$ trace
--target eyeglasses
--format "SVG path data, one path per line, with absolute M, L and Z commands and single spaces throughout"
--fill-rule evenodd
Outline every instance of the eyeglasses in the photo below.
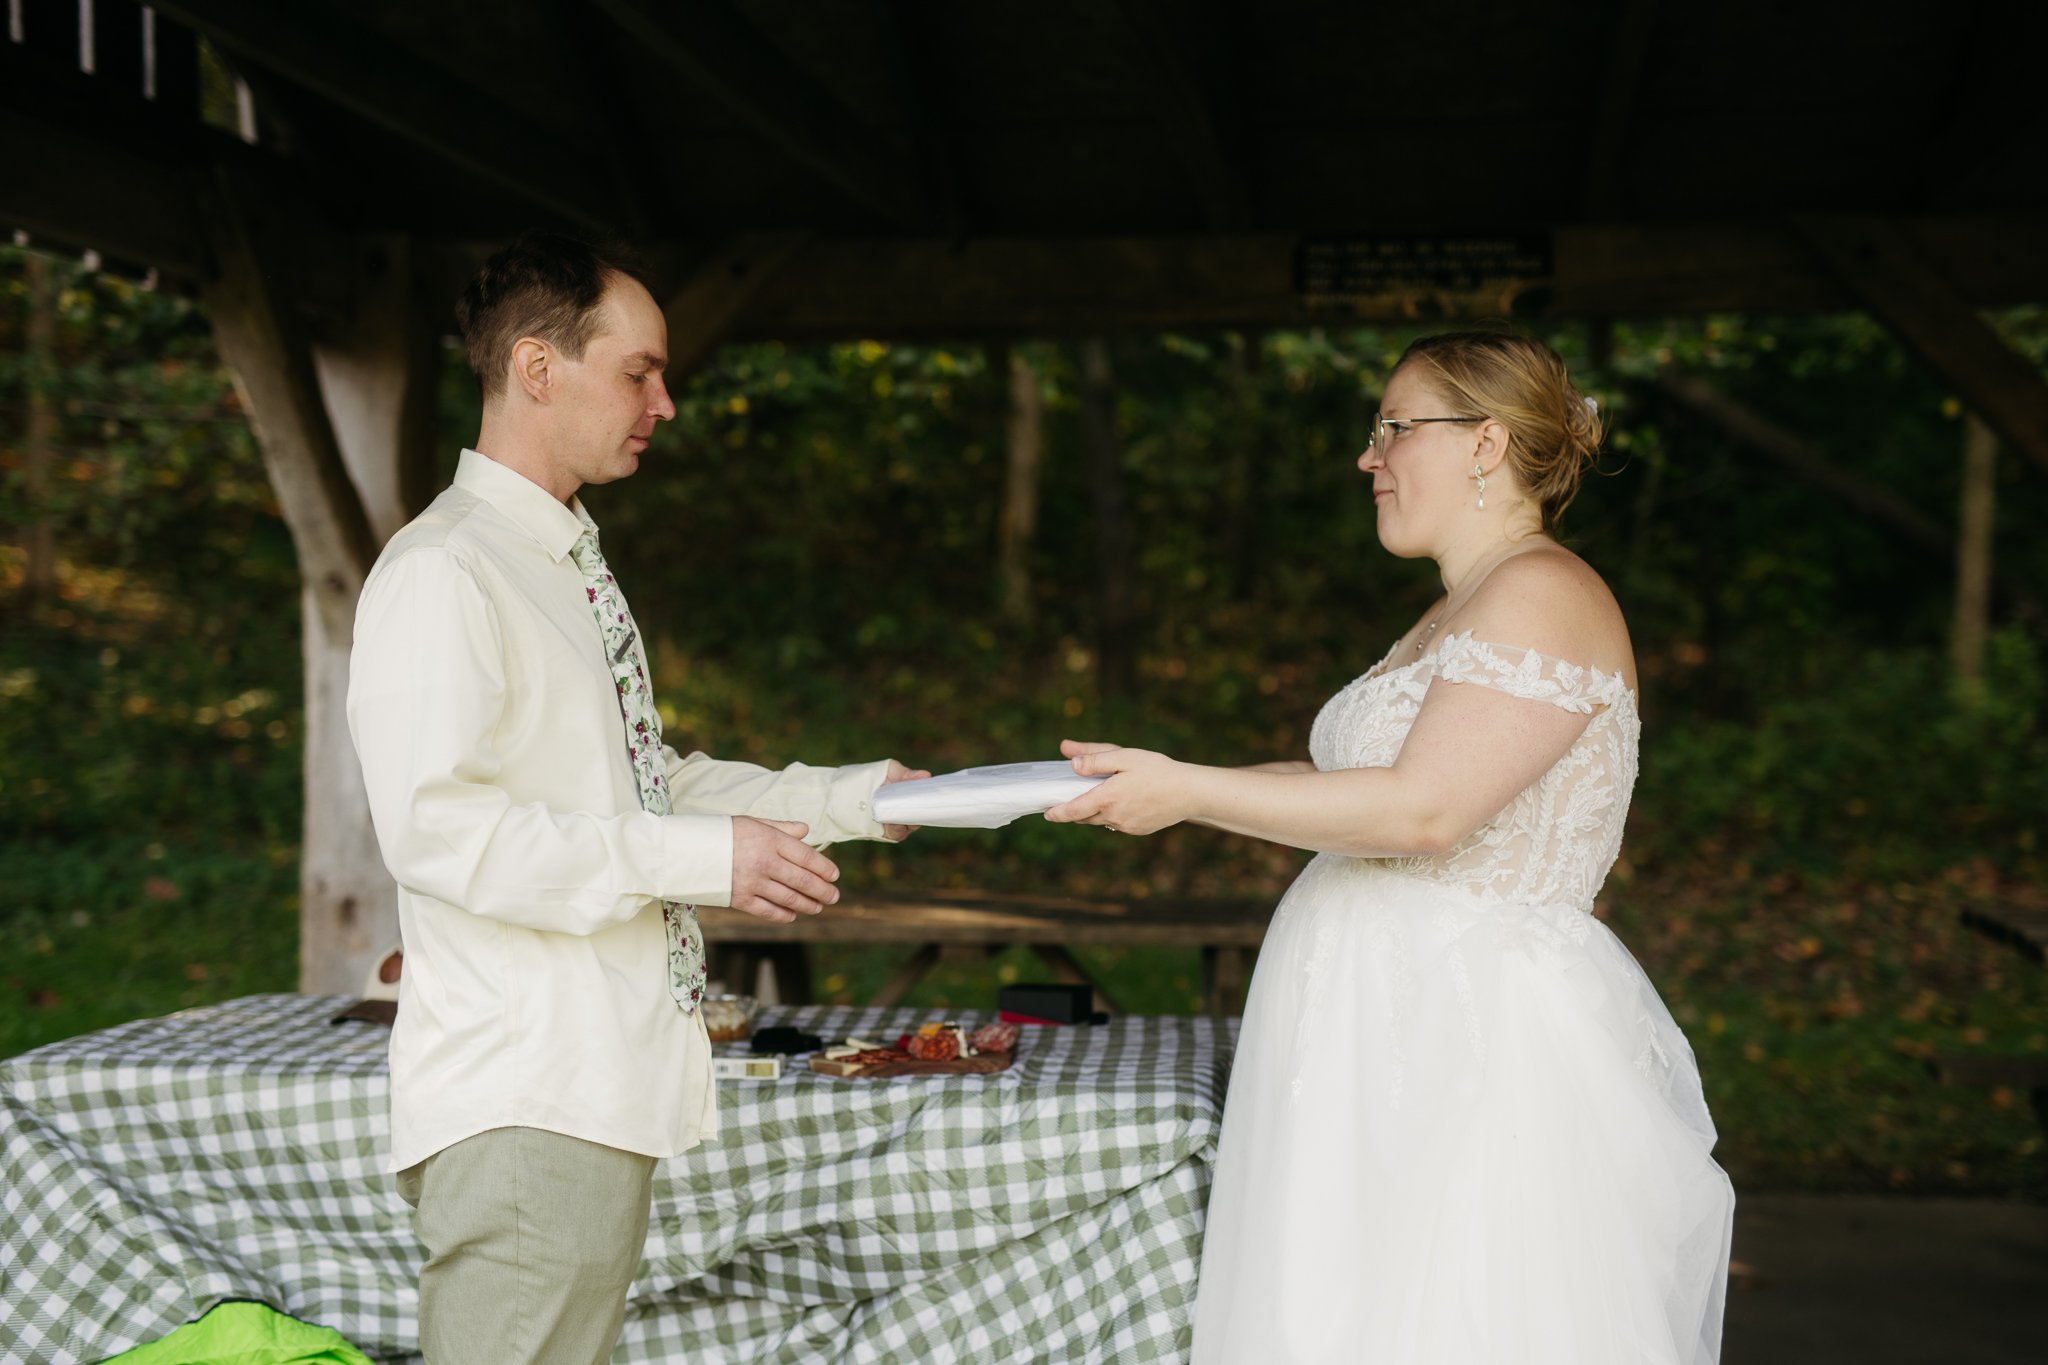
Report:
M 1470 423 L 1488 420 L 1482 417 L 1465 418 L 1445 417 L 1414 419 L 1388 419 L 1376 413 L 1368 446 L 1376 449 L 1384 456 L 1393 441 L 1408 432 L 1415 425 L 1440 422 L 1459 423 Z

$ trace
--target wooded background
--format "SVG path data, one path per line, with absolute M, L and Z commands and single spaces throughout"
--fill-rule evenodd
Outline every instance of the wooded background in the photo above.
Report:
M 1651 971 L 1699 1049 L 1728 1164 L 1744 1184 L 2044 1192 L 2048 1166 L 2023 1092 L 1935 1087 L 1924 1055 L 2048 1051 L 2042 970 L 1959 925 L 1966 908 L 2040 904 L 2048 750 L 2039 723 L 2044 474 L 1992 443 L 1949 392 L 1862 314 L 1535 325 L 1614 418 L 1608 455 L 1564 520 L 1563 537 L 1612 583 L 1629 618 L 1643 677 L 1644 759 L 1626 850 L 1600 909 Z M 1383 553 L 1356 458 L 1404 329 L 1131 335 L 1092 343 L 728 345 L 687 382 L 635 480 L 586 495 L 648 636 L 671 742 L 770 765 L 895 757 L 934 769 L 1052 755 L 1060 737 L 1115 739 L 1217 764 L 1300 756 L 1321 702 L 1376 659 L 1438 592 L 1433 567 Z M 295 983 L 302 715 L 298 569 L 259 453 L 199 305 L 82 264 L 17 248 L 0 253 L 0 466 L 0 1053 L 164 1009 Z M 1247 839 L 1186 828 L 1143 841 L 1027 820 L 1000 832 L 927 831 L 902 848 L 840 847 L 849 885 L 1129 895 L 1278 894 L 1303 857 Z M 1135 950 L 1090 959 L 1135 1009 L 1191 1010 L 1194 954 Z M 986 1008 L 997 981 L 1037 972 L 1024 951 L 940 969 L 912 1002 Z M 439 421 L 443 481 L 476 425 L 475 382 L 444 347 Z M 825 950 L 813 966 L 828 995 L 858 999 L 888 971 L 885 954 Z M 2048 352 L 2048 319 L 2022 309 L 1995 315 L 2007 339 L 2038 364 Z

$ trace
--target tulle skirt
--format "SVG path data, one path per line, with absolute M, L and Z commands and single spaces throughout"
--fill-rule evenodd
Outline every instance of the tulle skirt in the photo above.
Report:
M 1691 1049 L 1638 964 L 1604 925 L 1571 907 L 1498 905 L 1367 861 L 1322 855 L 1304 872 L 1278 909 L 1253 977 L 1226 1107 L 1195 1315 L 1193 1365 L 1714 1365 L 1719 1351 L 1734 1200 L 1729 1181 L 1709 1155 L 1715 1139 Z

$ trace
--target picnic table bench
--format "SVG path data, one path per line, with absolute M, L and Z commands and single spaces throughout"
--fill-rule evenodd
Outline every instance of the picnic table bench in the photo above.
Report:
M 1928 1058 L 1930 1071 L 1943 1084 L 1985 1088 L 2007 1088 L 2025 1092 L 2044 1131 L 2048 1133 L 2048 1056 L 1943 1056 Z M 2048 965 L 2048 908 L 2007 902 L 1991 907 L 1976 906 L 1961 911 L 1961 923 L 2008 947 L 2038 965 Z
M 1016 944 L 1028 945 L 1059 980 L 1093 987 L 1098 1011 L 1122 1013 L 1114 997 L 1069 950 L 1075 947 L 1191 946 L 1201 949 L 1204 1013 L 1218 1018 L 1241 1012 L 1243 990 L 1277 901 L 1258 898 L 1131 898 L 1120 900 L 1027 896 L 959 890 L 916 893 L 853 892 L 821 914 L 778 925 L 732 909 L 699 908 L 700 922 L 713 955 L 711 975 L 743 991 L 754 985 L 761 962 L 770 963 L 782 1003 L 807 1003 L 811 995 L 803 944 L 901 944 L 914 950 L 869 1005 L 894 1006 L 944 957 L 975 956 Z

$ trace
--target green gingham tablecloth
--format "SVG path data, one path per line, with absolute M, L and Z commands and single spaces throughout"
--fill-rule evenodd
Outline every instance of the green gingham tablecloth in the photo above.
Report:
M 651 1230 L 615 1362 L 1140 1362 L 1184 1360 L 1209 1180 L 1235 1026 L 1201 1019 L 1123 1018 L 1098 1028 L 1026 1029 L 1016 1064 L 996 1076 L 843 1080 L 798 1070 L 777 1081 L 720 1081 L 721 1137 L 657 1168 Z M 0 1357 L 55 1365 L 94 1361 L 165 1334 L 222 1298 L 251 1298 L 340 1331 L 375 1357 L 416 1352 L 416 1275 L 423 1256 L 384 1162 L 389 1134 L 385 1028 L 326 1022 L 347 999 L 267 994 L 77 1037 L 1 1062 Z M 929 1014 L 815 1007 L 764 1011 L 763 1024 L 793 1024 L 827 1036 L 895 1036 Z

